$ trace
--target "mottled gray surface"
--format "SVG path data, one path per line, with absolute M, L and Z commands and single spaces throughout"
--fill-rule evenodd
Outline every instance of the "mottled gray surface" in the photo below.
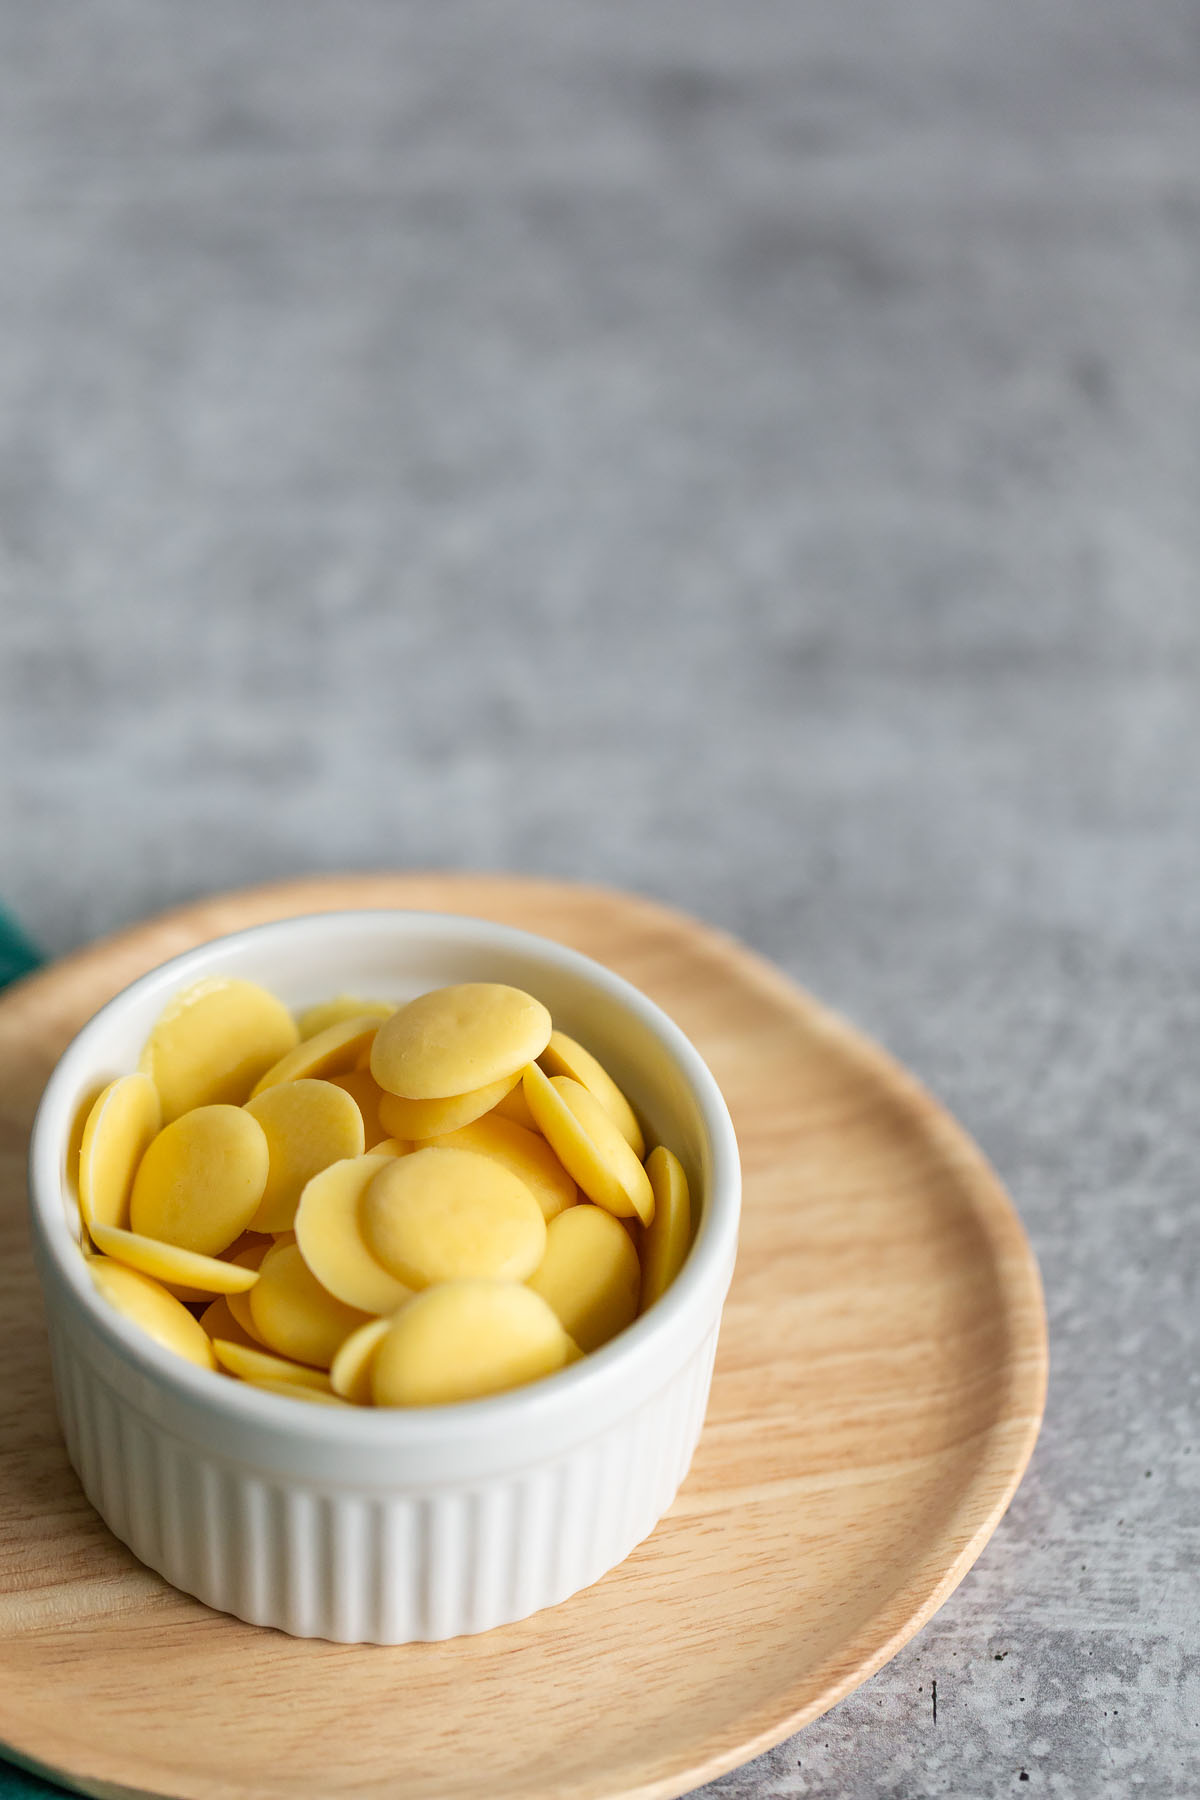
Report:
M 51 951 L 198 891 L 320 866 L 493 865 L 603 879 L 666 897 L 734 930 L 865 1024 L 917 1069 L 975 1131 L 1013 1188 L 1044 1264 L 1055 1360 L 1047 1427 L 1026 1486 L 978 1567 L 930 1627 L 867 1686 L 796 1740 L 704 1791 L 717 1797 L 1193 1796 L 1200 1787 L 1196 1237 L 1200 974 L 1200 27 L 1195 0 L 831 0 L 809 5 L 451 0 L 450 4 L 0 3 L 0 535 L 3 890 Z

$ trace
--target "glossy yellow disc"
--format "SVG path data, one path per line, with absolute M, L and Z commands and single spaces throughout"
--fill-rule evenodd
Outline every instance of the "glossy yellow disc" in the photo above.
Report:
M 216 1256 L 234 1242 L 255 1215 L 267 1184 L 269 1159 L 267 1140 L 259 1123 L 244 1108 L 223 1103 L 198 1107 L 165 1126 L 149 1145 L 135 1174 L 130 1203 L 130 1226 L 133 1232 L 209 1256 Z
M 73 1115 L 65 1147 L 64 1165 L 64 1181 L 65 1193 L 68 1198 L 73 1198 L 82 1218 L 82 1204 L 80 1199 L 79 1180 L 82 1142 L 87 1123 L 107 1084 L 92 1083 L 80 1098 Z
M 97 1223 L 90 1233 L 98 1249 L 115 1260 L 165 1284 L 205 1295 L 247 1291 L 257 1279 L 256 1272 L 220 1259 L 199 1254 L 159 1240 Z
M 371 1153 L 376 1155 L 401 1156 L 407 1154 L 414 1147 L 411 1141 L 393 1137 L 389 1137 L 372 1146 Z
M 247 1381 L 281 1381 L 313 1388 L 327 1392 L 332 1391 L 329 1377 L 321 1371 L 234 1340 L 214 1339 L 213 1349 L 219 1364 L 228 1371 Z
M 355 1069 L 342 1074 L 328 1077 L 329 1082 L 349 1093 L 358 1106 L 363 1118 L 365 1149 L 369 1151 L 377 1144 L 385 1140 L 389 1134 L 380 1117 L 380 1103 L 384 1095 L 368 1069 Z
M 87 1266 L 98 1291 L 117 1310 L 137 1325 L 161 1346 L 204 1368 L 216 1369 L 216 1361 L 208 1335 L 183 1304 L 152 1279 L 104 1256 L 87 1258 Z
M 526 1185 L 496 1160 L 466 1150 L 429 1147 L 387 1162 L 370 1183 L 361 1203 L 360 1218 L 367 1247 L 389 1272 L 413 1290 L 446 1281 L 477 1279 L 522 1282 L 535 1270 L 544 1255 L 546 1226 L 540 1208 Z
M 599 1061 L 583 1046 L 563 1032 L 555 1030 L 539 1061 L 547 1074 L 567 1076 L 586 1088 L 612 1118 L 640 1161 L 645 1157 L 645 1141 L 640 1124 L 627 1098 Z
M 306 1265 L 297 1244 L 276 1245 L 263 1261 L 258 1281 L 248 1297 L 255 1330 L 267 1348 L 288 1359 L 328 1369 L 338 1348 L 352 1331 L 365 1321 L 368 1314 L 343 1304 L 322 1287 Z
M 256 1341 L 242 1327 L 230 1309 L 227 1297 L 222 1295 L 211 1301 L 200 1316 L 200 1323 L 211 1341 L 219 1338 L 253 1347 Z
M 88 1114 L 81 1141 L 78 1172 L 80 1208 L 85 1224 L 90 1230 L 94 1222 L 121 1228 L 128 1224 L 129 1197 L 135 1174 L 144 1152 L 163 1125 L 158 1092 L 148 1074 L 125 1075 L 105 1087 Z
M 239 1269 L 250 1266 L 239 1262 L 239 1252 L 252 1246 L 261 1246 L 260 1258 L 274 1241 L 249 1232 L 245 1232 L 216 1259 L 222 1265 L 236 1263 Z M 194 1302 L 208 1304 L 213 1299 L 213 1290 L 171 1280 L 163 1283 L 176 1297 L 189 1304 Z M 229 1284 L 223 1289 L 221 1297 L 233 1297 L 240 1292 L 243 1298 L 252 1282 L 248 1282 L 244 1289 L 235 1289 Z M 210 1330 L 208 1336 L 218 1335 Z
M 586 1196 L 618 1217 L 636 1216 L 644 1223 L 652 1217 L 654 1201 L 649 1179 L 632 1149 L 608 1113 L 581 1084 L 566 1076 L 548 1077 L 536 1063 L 526 1069 L 523 1080 L 525 1096 L 544 1136 Z
M 490 1114 L 457 1131 L 437 1138 L 435 1147 L 464 1149 L 491 1157 L 510 1170 L 530 1189 L 548 1223 L 578 1199 L 576 1184 L 563 1167 L 544 1137 L 496 1114 L 494 1110 Z
M 298 1016 L 297 1024 L 301 1041 L 311 1039 L 330 1026 L 340 1024 L 349 1019 L 370 1018 L 378 1022 L 389 1016 L 394 1009 L 391 1004 L 379 1001 L 363 1000 L 354 996 L 344 995 L 308 1008 Z
M 344 1408 L 348 1403 L 330 1392 L 326 1392 L 306 1384 L 274 1379 L 254 1379 L 247 1384 L 261 1391 L 273 1393 L 288 1399 Z
M 249 1291 L 242 1293 L 231 1293 L 225 1297 L 230 1312 L 238 1326 L 252 1341 L 261 1343 L 262 1339 L 253 1321 L 249 1303 Z M 260 1269 L 261 1265 L 269 1251 L 275 1247 L 271 1240 L 260 1240 L 240 1251 L 234 1247 L 229 1253 L 229 1260 L 239 1266 L 256 1271 Z
M 391 1093 L 413 1100 L 446 1098 L 479 1089 L 516 1074 L 544 1050 L 552 1031 L 550 1014 L 540 1002 L 519 989 L 495 983 L 467 983 L 430 991 L 400 1008 L 380 1025 L 371 1055 L 371 1069 L 381 1087 Z
M 429 1100 L 411 1100 L 383 1092 L 379 1107 L 380 1121 L 392 1136 L 413 1141 L 425 1141 L 461 1128 L 493 1110 L 519 1079 L 519 1074 L 506 1076 L 484 1087 L 446 1098 Z
M 641 1305 L 643 1311 L 649 1308 L 673 1282 L 687 1256 L 692 1240 L 692 1215 L 688 1184 L 683 1168 L 672 1152 L 664 1146 L 657 1146 L 646 1160 L 646 1170 L 655 1196 L 655 1210 L 650 1224 L 643 1229 L 641 1250 L 643 1271 Z
M 329 1082 L 310 1077 L 273 1085 L 248 1101 L 244 1110 L 259 1123 L 269 1148 L 269 1171 L 260 1204 L 252 1220 L 255 1231 L 281 1232 L 292 1228 L 300 1194 L 311 1177 L 334 1162 L 363 1153 L 364 1133 L 361 1111 L 351 1095 Z
M 377 1406 L 422 1406 L 457 1402 L 513 1389 L 561 1369 L 572 1355 L 572 1344 L 551 1307 L 528 1287 L 505 1282 L 461 1281 L 433 1287 L 418 1295 L 393 1319 L 376 1352 L 372 1372 L 372 1393 Z
M 357 1054 L 373 1037 L 379 1026 L 379 1019 L 367 1014 L 336 1021 L 313 1036 L 296 1044 L 261 1075 L 251 1092 L 254 1097 L 281 1083 L 344 1073 L 353 1067 Z
M 160 1097 L 164 1121 L 169 1122 L 196 1107 L 219 1103 L 242 1104 L 260 1075 L 297 1043 L 297 1026 L 285 1007 L 271 994 L 254 984 L 233 978 L 213 978 L 199 983 L 177 995 L 158 1020 L 142 1052 L 139 1068 L 153 1079 Z
M 372 1371 L 376 1353 L 392 1322 L 389 1316 L 368 1321 L 351 1334 L 339 1349 L 332 1363 L 330 1374 L 333 1391 L 356 1404 L 367 1405 L 372 1403 Z
M 523 1087 L 519 1079 L 512 1088 L 492 1109 L 492 1115 L 507 1118 L 531 1131 L 537 1131 L 537 1126 L 524 1094 Z
M 585 1353 L 596 1350 L 631 1323 L 637 1315 L 641 1273 L 636 1250 L 625 1227 L 614 1215 L 595 1205 L 579 1205 L 563 1213 L 548 1225 L 546 1255 L 527 1285 L 548 1301 L 564 1328 Z
M 348 1305 L 373 1314 L 393 1313 L 411 1297 L 411 1288 L 395 1278 L 375 1258 L 367 1247 L 360 1222 L 360 1207 L 367 1188 L 378 1173 L 394 1163 L 395 1158 L 369 1154 L 337 1162 L 313 1177 L 303 1191 L 295 1218 L 296 1242 L 308 1267 L 327 1291 Z

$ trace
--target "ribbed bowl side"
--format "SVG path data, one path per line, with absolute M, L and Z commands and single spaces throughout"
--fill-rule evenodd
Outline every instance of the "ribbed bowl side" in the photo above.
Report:
M 151 1424 L 98 1374 L 69 1333 L 51 1326 L 51 1349 L 58 1409 L 68 1453 L 89 1499 L 114 1533 L 147 1565 L 215 1609 L 298 1636 L 384 1644 L 436 1640 L 487 1630 L 552 1605 L 600 1578 L 650 1533 L 671 1502 L 690 1464 L 706 1410 L 717 1337 L 715 1328 L 666 1386 L 609 1429 L 558 1457 L 489 1481 L 419 1490 L 348 1489 L 282 1478 L 213 1455 Z

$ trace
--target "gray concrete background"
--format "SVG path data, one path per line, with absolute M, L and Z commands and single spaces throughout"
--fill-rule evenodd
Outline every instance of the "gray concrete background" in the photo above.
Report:
M 1200 984 L 1200 16 L 1193 0 L 829 0 L 811 5 L 452 0 L 448 3 L 0 3 L 0 889 L 51 952 L 196 892 L 317 867 L 482 864 L 602 879 L 668 898 L 738 933 L 883 1038 L 967 1121 L 1012 1186 L 1044 1264 L 1055 1362 L 1047 1427 L 1027 1483 L 979 1566 L 928 1629 L 866 1687 L 790 1744 L 705 1790 L 708 1797 L 1193 1796 L 1200 1787 L 1196 1235 Z

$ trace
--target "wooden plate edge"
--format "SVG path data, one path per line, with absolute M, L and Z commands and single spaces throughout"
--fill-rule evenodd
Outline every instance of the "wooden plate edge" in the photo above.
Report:
M 928 1622 L 973 1566 L 1009 1507 L 1031 1457 L 1042 1424 L 1048 1375 L 1048 1345 L 1042 1285 L 1036 1259 L 1012 1200 L 975 1141 L 913 1075 L 878 1044 L 736 938 L 658 900 L 598 885 L 503 872 L 425 870 L 312 875 L 213 894 L 164 911 L 82 947 L 13 983 L 0 998 L 0 1024 L 16 1024 L 27 1005 L 52 1007 L 57 987 L 71 988 L 80 971 L 95 961 L 128 963 L 122 984 L 195 944 L 271 919 L 347 908 L 346 886 L 359 890 L 354 904 L 365 908 L 397 906 L 488 915 L 475 899 L 483 889 L 504 889 L 514 906 L 565 898 L 589 905 L 616 905 L 704 948 L 810 1026 L 815 1022 L 917 1114 L 959 1162 L 996 1255 L 998 1285 L 1013 1326 L 1014 1352 L 1007 1363 L 1008 1391 L 1002 1411 L 984 1433 L 980 1460 L 948 1523 L 974 1521 L 963 1547 L 945 1570 L 898 1591 L 804 1687 L 784 1714 L 772 1702 L 682 1765 L 643 1781 L 612 1788 L 606 1800 L 676 1800 L 679 1796 L 760 1755 L 818 1718 L 877 1672 Z M 99 1800 L 171 1800 L 150 1790 L 67 1772 L 6 1741 L 0 1749 L 14 1764 Z M 148 962 L 138 951 L 150 937 L 164 940 Z M 981 1490 L 994 1496 L 980 1505 Z

